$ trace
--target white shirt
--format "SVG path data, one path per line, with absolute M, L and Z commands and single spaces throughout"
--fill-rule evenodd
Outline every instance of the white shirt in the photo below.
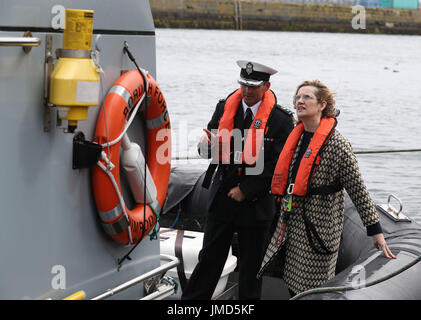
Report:
M 247 108 L 250 108 L 252 112 L 253 114 L 253 119 L 254 119 L 257 113 L 257 111 L 259 107 L 262 102 L 262 100 L 261 100 L 252 106 L 250 107 L 242 100 L 242 104 L 244 113 L 244 117 L 245 119 L 246 115 Z

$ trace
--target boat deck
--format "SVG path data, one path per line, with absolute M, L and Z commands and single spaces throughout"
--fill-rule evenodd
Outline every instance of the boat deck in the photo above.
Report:
M 286 286 L 283 280 L 278 278 L 273 277 L 263 276 L 262 287 L 262 291 L 261 300 L 286 300 L 290 299 L 290 295 Z M 236 300 L 238 299 L 238 285 L 237 287 L 238 279 L 238 272 L 232 272 L 229 277 L 227 286 L 225 290 L 217 299 L 225 300 L 229 299 Z

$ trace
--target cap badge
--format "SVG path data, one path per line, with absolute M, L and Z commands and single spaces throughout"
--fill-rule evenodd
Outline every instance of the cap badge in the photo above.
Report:
M 258 119 L 257 118 L 254 122 L 253 128 L 257 128 L 256 129 L 260 128 L 260 127 L 262 123 L 262 121 Z
M 245 69 L 246 72 L 249 76 L 253 71 L 253 64 L 250 62 L 248 62 Z

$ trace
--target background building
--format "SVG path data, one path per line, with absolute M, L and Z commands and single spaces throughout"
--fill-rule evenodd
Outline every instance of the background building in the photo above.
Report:
M 361 5 L 367 7 L 389 8 L 404 9 L 408 9 L 417 10 L 420 6 L 421 0 L 270 0 L 273 1 L 279 1 L 289 3 L 319 4 L 343 5 L 348 6 Z

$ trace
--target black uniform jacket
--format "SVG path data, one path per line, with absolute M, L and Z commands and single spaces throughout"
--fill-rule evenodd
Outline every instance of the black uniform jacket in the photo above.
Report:
M 244 166 L 237 164 L 219 164 L 211 183 L 209 191 L 207 208 L 211 216 L 220 220 L 235 219 L 241 220 L 241 224 L 250 225 L 261 222 L 268 222 L 272 220 L 275 214 L 275 199 L 269 192 L 273 174 L 279 155 L 289 134 L 293 128 L 293 121 L 292 112 L 276 104 L 275 105 L 268 119 L 266 127 L 268 127 L 264 136 L 264 143 L 260 152 L 264 152 L 264 163 L 263 172 L 258 175 L 246 175 Z M 225 100 L 220 100 L 208 125 L 207 129 L 213 132 L 218 129 L 219 122 L 224 112 Z M 224 197 L 232 187 L 239 186 L 246 198 L 243 202 L 239 203 L 234 200 Z M 244 120 L 244 113 L 241 101 L 234 119 L 234 128 L 242 129 Z

